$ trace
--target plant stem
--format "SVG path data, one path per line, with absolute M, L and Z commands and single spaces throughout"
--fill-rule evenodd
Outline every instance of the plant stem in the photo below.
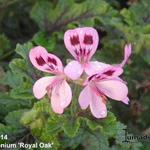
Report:
M 73 94 L 74 96 L 72 100 L 71 109 L 71 115 L 72 117 L 76 117 L 76 116 L 78 113 L 78 98 L 80 90 L 80 86 L 75 84 L 73 86 Z

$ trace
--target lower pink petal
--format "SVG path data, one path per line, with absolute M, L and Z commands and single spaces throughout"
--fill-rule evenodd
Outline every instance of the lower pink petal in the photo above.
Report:
M 102 80 L 96 83 L 97 86 L 100 91 L 107 96 L 115 100 L 120 100 L 120 101 L 126 98 L 128 93 L 128 89 L 126 85 L 121 81 L 113 79 L 109 79 L 107 80 Z
M 62 114 L 64 110 L 64 109 L 65 108 L 61 107 L 60 102 L 60 100 L 55 98 L 57 97 L 53 94 L 53 96 L 51 98 L 51 103 L 52 109 L 55 113 Z M 52 91 L 52 93 L 53 93 L 53 92 Z
M 81 75 L 83 73 L 83 69 L 81 65 L 78 61 L 70 61 L 72 62 L 68 63 L 64 70 L 65 74 L 70 78 L 74 80 L 78 79 Z
M 107 115 L 107 110 L 106 105 L 104 101 L 100 96 L 93 92 L 91 95 L 90 108 L 92 113 L 94 117 L 99 118 L 105 118 Z
M 64 80 L 60 86 L 59 89 L 59 94 L 60 92 L 59 96 L 60 95 L 59 97 L 61 102 L 61 106 L 64 108 L 65 108 L 70 104 L 72 97 L 72 92 L 70 87 L 68 83 Z
M 53 76 L 49 77 L 43 77 L 36 81 L 33 87 L 33 92 L 34 96 L 38 99 L 41 99 L 47 92 L 47 87 L 54 81 L 55 77 Z
M 70 103 L 72 98 L 72 92 L 70 87 L 68 83 L 64 80 L 62 81 L 61 81 L 56 85 L 53 87 L 51 98 L 51 101 L 52 107 L 55 112 L 60 114 L 63 113 L 63 109 L 67 107 Z
M 79 99 L 78 99 L 80 107 L 82 108 L 80 109 L 85 109 L 89 106 L 90 102 L 90 97 L 91 97 L 90 93 L 91 95 L 90 91 L 91 92 L 89 88 L 91 87 L 87 86 L 81 91 L 81 92 L 79 96 Z
M 94 116 L 97 118 L 103 118 L 107 116 L 107 111 L 105 103 L 102 99 L 102 97 L 101 97 L 94 92 L 91 88 L 90 86 L 86 86 L 81 92 L 79 98 L 79 102 L 81 109 L 86 109 L 90 104 L 90 108 L 93 115 Z
M 86 65 L 84 69 L 85 69 L 85 71 L 88 75 L 92 75 L 100 72 L 109 67 L 111 66 L 108 64 L 102 63 L 97 61 L 93 61 L 91 62 L 90 62 L 87 64 Z

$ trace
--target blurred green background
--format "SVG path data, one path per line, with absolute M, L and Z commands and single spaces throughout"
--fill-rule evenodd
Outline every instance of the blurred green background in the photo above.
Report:
M 8 134 L 9 140 L 0 140 L 1 142 L 14 143 L 21 141 L 28 143 L 38 142 L 42 141 L 46 142 L 53 141 L 55 145 L 52 149 L 69 150 L 75 149 L 78 150 L 98 150 L 113 149 L 124 150 L 133 149 L 149 150 L 150 145 L 150 141 L 130 143 L 125 143 L 118 142 L 118 135 L 122 134 L 122 129 L 127 127 L 130 133 L 137 135 L 150 135 L 150 120 L 149 116 L 150 112 L 150 0 L 0 0 L 0 134 Z M 66 60 L 71 58 L 64 45 L 63 38 L 64 32 L 68 29 L 84 26 L 91 26 L 97 29 L 100 38 L 100 42 L 96 53 L 93 59 L 112 64 L 118 64 L 123 58 L 123 48 L 126 43 L 132 43 L 133 48 L 133 52 L 128 64 L 125 67 L 125 71 L 123 77 L 128 83 L 129 91 L 130 105 L 128 106 L 118 102 L 109 100 L 108 106 L 110 111 L 110 115 L 104 122 L 93 120 L 91 116 L 87 117 L 83 116 L 70 124 L 69 123 L 70 120 L 67 111 L 64 117 L 59 117 L 51 112 L 47 106 L 47 100 L 37 102 L 32 93 L 32 84 L 40 77 L 44 75 L 32 67 L 28 59 L 28 52 L 33 46 L 40 45 L 44 46 L 48 51 L 57 55 L 66 65 Z M 108 129 L 105 133 L 96 135 L 96 129 L 101 127 Z M 66 118 L 66 124 L 61 128 L 61 124 Z M 84 132 L 83 128 L 90 128 L 88 133 Z M 72 126 L 71 130 L 68 126 Z

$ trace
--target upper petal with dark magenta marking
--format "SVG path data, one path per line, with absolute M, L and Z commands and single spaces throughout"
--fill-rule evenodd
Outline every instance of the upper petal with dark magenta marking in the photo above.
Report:
M 96 30 L 93 28 L 89 27 L 86 27 L 82 28 L 78 28 L 71 30 L 66 31 L 64 37 L 64 39 L 65 45 L 68 51 L 72 54 L 75 59 L 81 63 L 87 63 L 91 58 L 95 52 L 97 48 L 99 40 L 98 34 Z
M 47 61 L 49 62 L 47 63 L 51 63 L 55 65 L 56 67 L 57 63 L 57 62 L 54 58 L 48 57 Z
M 49 54 L 46 50 L 46 49 L 40 46 L 38 46 L 30 50 L 29 57 L 32 64 L 38 69 L 42 71 L 56 74 L 58 73 L 62 73 L 63 69 L 62 63 L 61 62 L 59 58 L 52 54 Z
M 39 57 L 37 57 L 35 58 L 38 64 L 38 65 L 42 66 L 47 63 L 45 61 L 40 55 Z
M 84 42 L 83 40 L 84 44 L 90 45 L 93 44 L 93 39 L 92 35 L 89 35 L 85 34 L 84 37 Z
M 74 36 L 70 37 L 70 41 L 73 46 L 80 44 L 79 40 L 79 36 L 77 35 L 72 35 Z

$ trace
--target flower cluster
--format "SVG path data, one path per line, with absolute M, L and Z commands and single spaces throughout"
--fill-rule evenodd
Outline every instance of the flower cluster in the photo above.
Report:
M 96 61 L 90 61 L 93 55 L 96 51 L 98 45 L 99 39 L 97 31 L 93 28 L 89 27 L 82 28 L 78 28 L 71 30 L 66 31 L 64 38 L 64 42 L 67 49 L 75 59 L 67 64 L 64 68 L 60 59 L 54 55 L 47 52 L 45 48 L 38 46 L 30 50 L 29 56 L 30 60 L 34 67 L 42 71 L 54 74 L 54 76 L 43 77 L 36 81 L 33 87 L 33 91 L 34 95 L 37 99 L 41 99 L 46 93 L 51 101 L 51 105 L 54 112 L 61 114 L 63 113 L 65 108 L 71 103 L 72 97 L 72 91 L 70 86 L 66 81 L 70 80 L 74 82 L 79 80 L 84 79 L 84 82 L 82 82 L 83 89 L 80 94 L 78 99 L 81 109 L 87 109 L 88 105 L 94 117 L 99 118 L 103 118 L 107 116 L 107 112 L 106 103 L 107 97 L 118 101 L 122 101 L 123 103 L 128 104 L 129 100 L 127 94 L 128 96 L 128 89 L 126 85 L 126 82 L 122 80 L 119 76 L 123 73 L 123 68 L 128 59 L 131 54 L 131 44 L 125 45 L 124 52 L 124 59 L 120 64 L 112 65 Z M 85 75 L 83 79 L 83 73 L 87 75 L 85 79 Z

